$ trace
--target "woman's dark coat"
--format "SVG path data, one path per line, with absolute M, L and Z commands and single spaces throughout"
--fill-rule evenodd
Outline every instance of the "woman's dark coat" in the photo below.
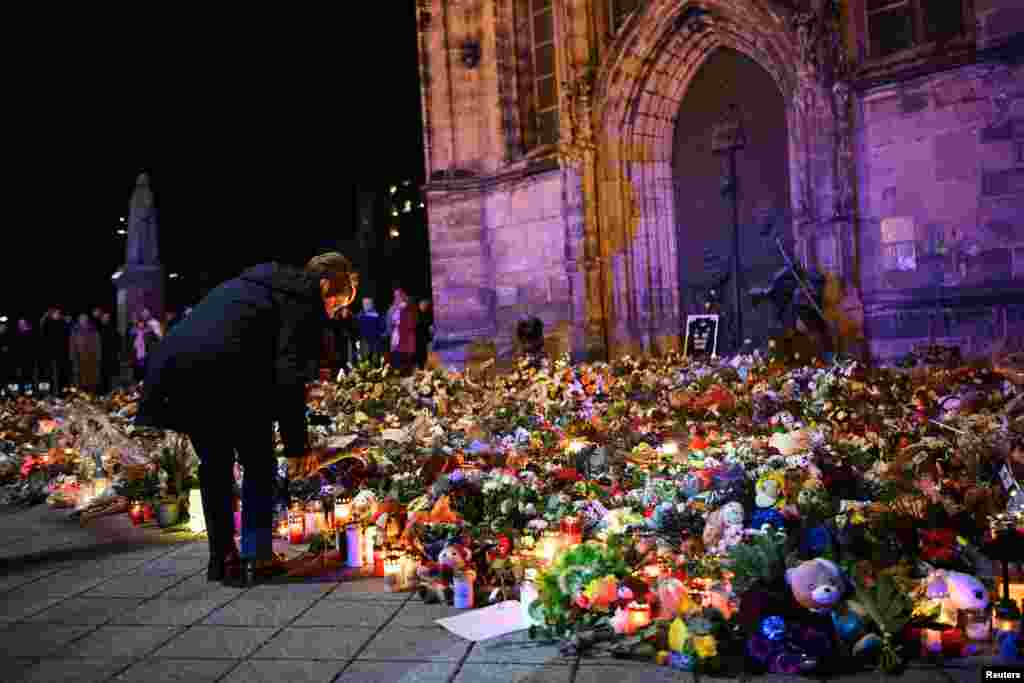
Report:
M 212 290 L 163 340 L 149 361 L 136 424 L 190 433 L 198 425 L 206 427 L 223 423 L 224 430 L 259 429 L 260 425 L 276 419 L 289 458 L 304 455 L 307 443 L 305 384 L 318 378 L 320 342 L 327 320 L 317 278 L 290 266 L 269 263 L 256 266 Z

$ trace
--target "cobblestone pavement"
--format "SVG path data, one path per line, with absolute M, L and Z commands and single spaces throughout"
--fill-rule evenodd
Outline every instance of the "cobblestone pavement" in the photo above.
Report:
M 153 527 L 132 528 L 126 514 L 98 519 L 85 528 L 66 519 L 66 513 L 41 506 L 28 510 L 0 510 L 0 681 L 139 681 L 150 683 L 165 681 L 240 681 L 437 683 L 483 681 L 609 683 L 691 681 L 693 676 L 645 663 L 560 657 L 555 647 L 531 643 L 524 633 L 476 644 L 460 640 L 434 623 L 435 619 L 455 613 L 451 608 L 427 605 L 407 594 L 389 592 L 382 578 L 352 578 L 341 581 L 291 583 L 240 590 L 205 581 L 206 543 L 185 534 L 169 534 Z M 899 679 L 908 683 L 979 681 L 978 661 L 941 668 L 912 669 Z M 878 674 L 864 674 L 840 680 L 878 680 Z M 784 683 L 785 677 L 763 677 L 767 683 Z

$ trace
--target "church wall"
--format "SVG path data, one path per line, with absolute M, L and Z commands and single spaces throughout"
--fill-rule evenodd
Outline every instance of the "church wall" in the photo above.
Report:
M 938 343 L 958 345 L 966 356 L 986 355 L 1007 338 L 1024 337 L 1024 67 L 982 62 L 911 79 L 880 85 L 864 91 L 858 104 L 857 151 L 861 222 L 860 238 L 861 276 L 865 308 L 865 329 L 874 358 L 891 361 L 934 337 Z M 976 0 L 980 49 L 1024 28 L 1024 14 L 1011 2 Z
M 565 235 L 562 195 L 562 174 L 557 170 L 528 178 L 510 186 L 497 188 L 487 197 L 486 220 L 491 238 L 495 284 L 496 340 L 499 356 L 509 354 L 512 350 L 516 323 L 523 318 L 536 316 L 544 321 L 546 331 L 550 334 L 569 318 L 569 290 L 565 267 Z

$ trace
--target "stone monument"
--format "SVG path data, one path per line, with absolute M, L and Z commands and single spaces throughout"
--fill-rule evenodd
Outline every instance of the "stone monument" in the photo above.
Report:
M 112 277 L 117 290 L 117 317 L 119 329 L 123 335 L 144 309 L 161 319 L 164 313 L 164 270 L 159 261 L 157 212 L 148 174 L 142 171 L 137 178 L 130 204 L 125 265 Z

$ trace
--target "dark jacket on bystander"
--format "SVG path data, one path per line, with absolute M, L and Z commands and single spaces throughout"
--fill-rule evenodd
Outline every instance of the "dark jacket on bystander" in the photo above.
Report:
M 233 429 L 232 422 L 278 421 L 287 457 L 301 457 L 307 449 L 306 384 L 318 378 L 320 345 L 327 318 L 320 295 L 318 279 L 299 269 L 274 263 L 257 265 L 214 289 L 172 330 L 154 352 L 148 367 L 136 424 L 191 433 L 192 428 L 223 420 L 225 429 Z

